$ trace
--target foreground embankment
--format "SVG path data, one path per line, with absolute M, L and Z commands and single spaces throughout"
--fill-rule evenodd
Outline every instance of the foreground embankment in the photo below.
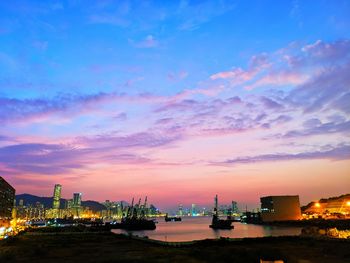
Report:
M 280 221 L 270 222 L 260 223 L 266 225 L 283 226 L 304 227 L 317 227 L 321 229 L 333 228 L 337 228 L 339 230 L 350 230 L 350 219 L 307 219 L 309 220 L 304 220 L 284 221 Z
M 105 232 L 93 232 L 70 229 L 71 231 L 62 231 L 58 232 L 51 229 L 23 233 L 13 238 L 0 242 L 0 262 L 76 262 L 205 262 L 257 262 L 261 259 L 270 260 L 284 260 L 284 262 L 315 262 L 336 263 L 350 262 L 350 240 L 328 239 L 318 239 L 306 237 L 279 237 L 251 238 L 236 240 L 223 239 L 215 240 L 206 240 L 174 246 L 161 242 L 148 242 L 144 240 Z

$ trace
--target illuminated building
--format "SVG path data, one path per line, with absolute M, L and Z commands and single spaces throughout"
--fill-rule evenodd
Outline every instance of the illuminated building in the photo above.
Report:
M 44 219 L 45 217 L 45 212 L 44 205 L 37 201 L 35 205 L 31 205 L 27 207 L 26 212 L 26 218 L 30 220 L 37 219 Z
M 196 204 L 192 204 L 191 209 L 191 216 L 196 216 L 197 215 L 196 208 Z
M 1 226 L 1 221 L 7 221 L 11 219 L 12 215 L 12 210 L 14 206 L 15 194 L 15 189 L 7 182 L 1 177 L 0 178 L 0 224 Z
M 238 206 L 236 201 L 232 201 L 231 206 L 231 210 L 232 214 L 238 214 L 239 213 Z
M 124 207 L 122 202 L 115 202 L 108 200 L 106 200 L 106 201 L 102 203 L 106 208 L 102 213 L 103 217 L 107 219 L 117 219 L 122 217 Z M 147 210 L 147 208 L 144 209 Z
M 311 202 L 313 203 L 308 204 L 303 212 L 307 214 L 338 214 L 349 215 L 350 213 L 350 194 L 346 194 L 338 197 L 334 197 L 326 199 L 322 199 L 316 202 Z
M 73 215 L 75 217 L 80 217 L 81 213 L 81 198 L 82 194 L 80 193 L 74 193 L 73 196 L 73 205 L 72 203 Z
M 81 198 L 82 194 L 80 193 L 74 193 L 73 196 L 73 207 L 80 207 L 81 205 Z
M 67 199 L 64 204 L 64 208 L 67 209 L 68 209 L 72 208 L 73 204 L 73 200 L 71 199 Z
M 183 206 L 184 205 L 180 204 L 178 210 L 178 214 L 179 216 L 183 216 Z
M 295 195 L 296 196 L 269 196 L 260 198 L 261 202 L 261 216 L 263 222 L 280 221 L 293 220 L 297 220 L 301 219 L 301 211 L 300 207 L 299 196 Z
M 160 212 L 158 208 L 157 208 L 152 204 L 151 203 L 147 213 L 149 216 L 155 216 L 160 214 Z
M 53 203 L 52 208 L 54 209 L 58 209 L 60 208 L 60 204 L 61 192 L 62 186 L 59 184 L 55 184 L 54 188 L 53 199 Z

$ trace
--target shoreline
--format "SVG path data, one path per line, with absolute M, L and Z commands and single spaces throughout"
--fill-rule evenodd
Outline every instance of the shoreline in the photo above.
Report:
M 289 227 L 317 227 L 322 229 L 329 228 L 336 228 L 339 230 L 350 230 L 350 219 L 309 219 L 307 220 L 303 219 L 305 220 L 284 221 L 262 222 L 256 223 L 256 225 L 278 226 Z
M 200 262 L 257 262 L 261 259 L 268 260 L 284 260 L 284 262 L 298 262 L 302 261 L 310 263 L 337 263 L 350 262 L 349 239 L 337 239 L 296 236 L 268 237 L 233 239 L 225 238 L 200 240 L 189 242 L 182 242 L 178 243 L 159 241 L 109 232 L 60 232 L 44 233 L 28 232 L 0 242 L 0 262 L 52 262 L 56 263 L 63 262 L 67 263 L 74 262 Z

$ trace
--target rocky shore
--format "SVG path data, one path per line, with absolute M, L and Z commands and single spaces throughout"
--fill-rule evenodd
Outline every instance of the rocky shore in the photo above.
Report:
M 350 219 L 307 219 L 309 220 L 304 220 L 284 221 L 279 221 L 262 223 L 262 221 L 260 224 L 268 225 L 281 226 L 305 227 L 317 227 L 321 229 L 337 228 L 339 230 L 350 230 Z

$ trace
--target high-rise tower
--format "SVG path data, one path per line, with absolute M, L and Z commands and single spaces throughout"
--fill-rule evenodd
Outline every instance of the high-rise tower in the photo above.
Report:
M 53 203 L 52 208 L 55 209 L 59 209 L 60 205 L 61 192 L 62 186 L 59 184 L 55 184 L 54 188 L 53 199 Z
M 73 193 L 73 198 L 72 203 L 73 201 L 72 205 L 73 213 L 74 217 L 76 217 L 80 218 L 82 210 L 81 207 L 81 198 L 82 194 L 80 193 Z
M 3 219 L 9 220 L 11 217 L 12 210 L 14 206 L 15 194 L 15 189 L 7 182 L 0 175 L 0 222 L 2 218 Z
M 183 206 L 184 205 L 180 204 L 178 210 L 178 214 L 179 216 L 183 216 Z
M 81 198 L 82 194 L 80 193 L 74 193 L 73 196 L 73 207 L 78 208 L 80 208 L 81 204 Z
M 191 216 L 196 216 L 197 214 L 196 208 L 196 204 L 192 204 L 191 209 Z

